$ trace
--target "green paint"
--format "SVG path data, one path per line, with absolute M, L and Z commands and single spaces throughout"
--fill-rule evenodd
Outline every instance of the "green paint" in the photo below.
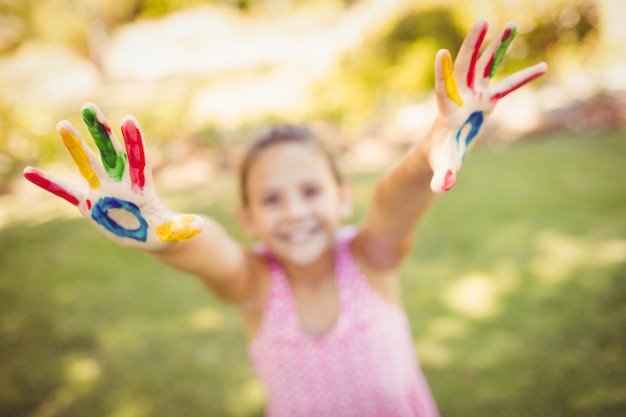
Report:
M 497 68 L 500 64 L 503 59 L 510 44 L 515 37 L 517 33 L 517 27 L 513 25 L 510 30 L 505 39 L 502 40 L 500 45 L 497 51 L 494 56 L 494 58 L 489 74 L 489 78 L 492 78 Z
M 112 141 L 109 131 L 104 123 L 100 122 L 95 112 L 91 108 L 87 108 L 82 111 L 84 121 L 88 128 L 100 152 L 102 161 L 107 174 L 113 179 L 117 181 L 121 181 L 126 162 L 126 154 L 122 152 L 117 153 Z

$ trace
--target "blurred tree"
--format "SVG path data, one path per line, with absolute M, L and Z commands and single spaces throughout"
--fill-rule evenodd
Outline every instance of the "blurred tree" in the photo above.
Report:
M 163 16 L 170 13 L 193 7 L 211 5 L 227 8 L 243 13 L 269 11 L 289 12 L 302 6 L 322 3 L 343 5 L 347 8 L 360 0 L 127 0 L 123 1 L 93 0 L 0 0 L 0 54 L 12 51 L 27 39 L 37 39 L 49 42 L 58 42 L 69 46 L 83 55 L 92 58 L 98 63 L 99 57 L 98 49 L 102 49 L 110 31 L 137 18 L 151 18 Z
M 17 172 L 17 162 L 13 156 L 9 152 L 9 136 L 13 128 L 13 124 L 14 116 L 11 108 L 1 103 L 0 106 L 0 194 L 4 193 L 8 184 L 8 180 Z
M 26 28 L 24 24 L 25 18 L 27 14 L 27 10 L 25 2 L 21 2 L 6 0 L 0 0 L 0 53 L 13 50 L 18 46 L 25 35 Z
M 599 27 L 599 40 L 602 46 L 599 49 L 598 57 L 603 63 L 610 64 L 620 63 L 622 65 L 626 63 L 626 48 L 624 48 L 624 42 L 626 39 L 626 26 L 623 19 L 626 14 L 626 2 L 618 0 L 597 0 L 598 17 L 601 24 Z
M 509 0 L 505 2 L 495 2 L 488 0 L 466 0 L 454 4 L 455 14 L 459 17 L 464 16 L 465 24 L 469 25 L 474 19 L 483 17 L 495 24 L 501 25 L 510 20 L 514 20 L 518 25 L 520 34 L 512 44 L 507 59 L 507 71 L 513 71 L 542 60 L 554 63 L 560 54 L 568 50 L 581 56 L 585 55 L 588 51 L 583 46 L 591 46 L 596 41 L 600 25 L 597 8 L 597 0 Z M 553 67 L 549 73 L 554 76 L 559 68 Z
M 316 92 L 317 104 L 317 115 L 350 126 L 357 126 L 370 119 L 373 113 L 388 105 L 396 106 L 413 100 L 433 88 L 433 64 L 436 51 L 441 48 L 448 48 L 455 55 L 469 26 L 478 18 L 487 18 L 493 26 L 490 38 L 507 20 L 516 20 L 521 34 L 512 45 L 507 58 L 506 75 L 540 61 L 552 62 L 563 51 L 575 50 L 582 55 L 583 51 L 582 45 L 593 43 L 597 37 L 599 23 L 595 2 L 591 0 L 556 0 L 549 2 L 542 0 L 511 0 L 504 2 L 495 2 L 488 0 L 460 0 L 462 1 L 409 2 L 395 18 L 383 25 L 381 29 L 371 31 L 366 40 L 358 50 L 346 55 L 339 65 L 335 74 L 319 86 Z
M 79 1 L 75 0 L 26 0 L 20 1 L 0 0 L 0 22 L 7 22 L 11 25 L 0 30 L 0 53 L 12 51 L 23 42 L 29 39 L 35 39 L 45 42 L 60 43 L 68 46 L 85 56 L 91 57 L 98 56 L 91 48 L 101 46 L 99 42 L 93 43 L 95 39 L 102 38 L 108 31 L 117 26 L 128 22 L 135 18 L 140 10 L 142 0 L 129 0 L 124 2 L 100 0 Z
M 402 8 L 399 14 L 369 33 L 359 49 L 347 54 L 339 64 L 336 73 L 318 86 L 315 96 L 317 116 L 342 124 L 347 129 L 356 128 L 371 118 L 371 113 L 388 104 L 392 105 L 413 100 L 433 85 L 433 57 L 439 48 L 454 48 L 462 42 L 463 32 L 448 8 L 444 7 L 425 8 L 415 4 Z
M 448 48 L 455 54 L 469 26 L 478 17 L 488 18 L 493 27 L 490 36 L 510 18 L 519 24 L 520 34 L 512 46 L 502 73 L 506 74 L 541 60 L 553 63 L 549 77 L 564 77 L 568 67 L 579 68 L 586 65 L 614 62 L 625 59 L 621 44 L 625 27 L 620 21 L 626 3 L 615 0 L 509 0 L 502 2 L 487 0 L 408 0 L 385 3 L 379 0 L 379 4 L 394 4 L 398 12 L 390 16 L 377 14 L 365 26 L 370 28 L 359 48 L 346 54 L 337 65 L 336 71 L 316 87 L 313 116 L 340 123 L 345 128 L 362 129 L 379 110 L 416 101 L 433 88 L 433 57 L 439 48 Z M 208 4 L 248 14 L 266 14 L 279 9 L 287 14 L 309 5 L 332 5 L 334 11 L 359 9 L 350 7 L 377 3 L 373 0 L 129 0 L 123 1 L 97 0 L 0 0 L 0 54 L 14 51 L 25 40 L 34 39 L 50 43 L 63 43 L 99 65 L 107 45 L 109 33 L 119 26 L 139 18 L 151 18 L 186 8 Z M 16 164 L 15 160 L 7 161 L 9 138 L 21 137 L 13 110 L 0 107 L 0 154 L 0 170 Z M 597 40 L 608 50 L 600 57 L 593 47 Z M 354 33 L 362 33 L 360 26 Z
M 322 3 L 335 4 L 340 4 L 347 7 L 359 2 L 359 0 L 214 0 L 210 1 L 202 0 L 141 0 L 141 10 L 143 16 L 161 16 L 171 12 L 191 7 L 209 4 L 217 6 L 224 7 L 245 13 L 284 12 L 289 12 L 303 6 Z

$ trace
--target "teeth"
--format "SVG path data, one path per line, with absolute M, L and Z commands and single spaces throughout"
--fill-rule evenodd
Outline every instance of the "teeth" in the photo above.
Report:
M 291 233 L 288 237 L 290 241 L 295 242 L 303 241 L 309 237 L 310 233 L 307 231 L 301 230 L 303 231 L 298 231 Z
M 299 243 L 304 241 L 310 238 L 314 233 L 316 229 L 310 228 L 312 229 L 299 229 L 290 231 L 286 231 L 281 234 L 282 239 L 292 243 Z

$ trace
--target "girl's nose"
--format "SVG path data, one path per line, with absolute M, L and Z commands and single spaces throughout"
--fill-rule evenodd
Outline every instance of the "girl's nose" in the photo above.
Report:
M 297 196 L 290 196 L 286 201 L 284 205 L 284 214 L 290 218 L 298 218 L 304 216 L 307 212 L 307 205 L 305 201 Z

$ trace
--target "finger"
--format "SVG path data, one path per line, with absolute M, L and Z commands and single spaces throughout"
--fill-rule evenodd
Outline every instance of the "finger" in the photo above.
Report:
M 468 33 L 462 44 L 455 62 L 454 72 L 457 79 L 464 79 L 468 88 L 473 91 L 476 75 L 476 65 L 478 57 L 480 53 L 481 46 L 488 30 L 488 24 L 486 20 L 481 19 L 476 21 Z
M 100 152 L 103 165 L 109 177 L 116 181 L 121 181 L 125 169 L 126 161 L 125 155 L 120 143 L 112 132 L 110 127 L 100 110 L 95 104 L 87 103 L 82 108 L 83 119 L 89 130 Z
M 151 184 L 151 173 L 149 166 L 148 159 L 145 150 L 145 144 L 139 124 L 135 118 L 131 116 L 127 116 L 122 119 L 121 126 L 122 134 L 125 143 L 129 166 L 129 171 L 132 189 L 137 193 L 142 194 L 146 183 Z
M 478 68 L 482 70 L 482 78 L 492 78 L 503 59 L 507 51 L 509 46 L 516 35 L 518 30 L 516 24 L 513 22 L 508 22 L 503 29 L 499 37 L 493 40 L 485 50 L 482 55 L 478 64 Z
M 457 177 L 455 171 L 451 169 L 447 169 L 443 170 L 439 170 L 435 171 L 431 180 L 430 185 L 431 189 L 434 193 L 439 194 L 444 193 L 448 191 L 455 185 Z
M 504 97 L 528 83 L 536 79 L 542 75 L 547 71 L 548 67 L 546 63 L 542 62 L 533 66 L 526 68 L 506 77 L 506 78 L 493 85 L 490 90 L 492 94 L 490 99 L 494 102 Z
M 85 178 L 92 189 L 96 189 L 100 187 L 100 178 L 103 174 L 101 167 L 98 162 L 96 156 L 93 152 L 86 144 L 79 133 L 73 127 L 69 121 L 62 121 L 57 124 L 56 130 L 68 150 L 78 168 L 81 175 Z
M 204 221 L 201 217 L 193 215 L 180 215 L 175 217 L 171 220 L 157 227 L 156 230 L 157 235 L 161 241 L 165 242 L 176 241 L 183 241 L 191 238 L 199 234 L 204 229 Z
M 463 100 L 459 92 L 455 76 L 454 77 L 452 60 L 449 51 L 445 50 L 441 50 L 436 54 L 435 67 L 435 89 L 437 94 L 438 100 L 446 96 L 460 107 L 464 104 Z M 440 106 L 443 105 L 440 101 Z
M 32 167 L 26 167 L 23 172 L 24 177 L 32 183 L 53 194 L 64 199 L 74 205 L 78 205 L 82 199 L 82 192 L 80 188 L 75 185 L 48 175 Z

